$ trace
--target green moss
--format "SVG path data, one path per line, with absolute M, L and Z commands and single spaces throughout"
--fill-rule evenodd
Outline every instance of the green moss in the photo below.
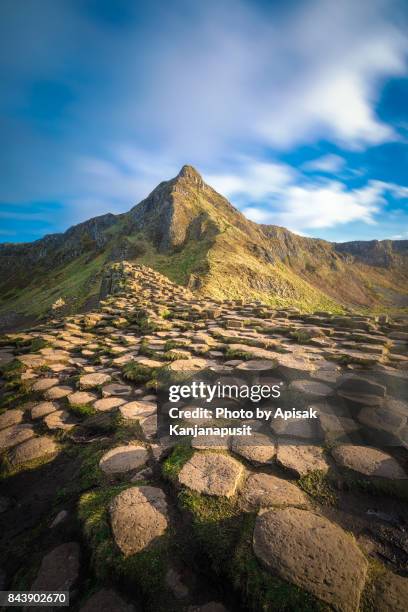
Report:
M 37 337 L 32 340 L 30 347 L 30 352 L 33 353 L 40 351 L 40 350 L 49 346 L 49 343 L 41 337 Z
M 225 352 L 225 356 L 227 360 L 236 360 L 234 359 L 250 360 L 252 356 L 252 355 L 249 348 L 247 353 L 247 351 L 232 349 L 228 347 Z
M 123 365 L 122 371 L 123 377 L 128 380 L 137 383 L 142 384 L 147 382 L 156 376 L 156 370 L 140 364 L 134 361 L 131 361 Z
M 301 477 L 298 482 L 300 487 L 320 503 L 326 505 L 336 505 L 337 501 L 337 495 L 328 478 L 325 472 L 319 470 L 315 470 Z
M 7 379 L 11 379 L 21 375 L 27 368 L 17 359 L 15 359 L 3 366 L 0 370 L 3 377 Z
M 176 481 L 178 475 L 184 464 L 191 458 L 195 451 L 188 445 L 178 444 L 174 448 L 171 454 L 164 462 L 162 466 L 162 472 L 164 477 L 172 481 Z
M 82 418 L 86 418 L 95 414 L 96 414 L 96 410 L 92 405 L 88 404 L 70 404 L 69 406 L 69 410 L 76 416 Z
M 192 527 L 195 543 L 205 555 L 212 571 L 219 575 L 223 573 L 226 565 L 230 559 L 236 543 L 241 526 L 243 516 L 240 512 L 235 501 L 224 497 L 205 496 L 193 491 L 183 489 L 179 494 L 179 503 L 181 508 L 191 515 Z

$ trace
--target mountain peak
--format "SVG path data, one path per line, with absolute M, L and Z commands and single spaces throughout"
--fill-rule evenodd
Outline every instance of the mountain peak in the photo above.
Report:
M 177 178 L 184 178 L 192 180 L 196 182 L 198 181 L 202 181 L 203 180 L 200 174 L 193 166 L 189 165 L 183 165 L 183 166 L 177 176 Z

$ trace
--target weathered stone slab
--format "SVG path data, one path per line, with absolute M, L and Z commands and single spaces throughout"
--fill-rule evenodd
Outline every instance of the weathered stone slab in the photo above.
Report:
M 23 419 L 24 413 L 22 410 L 14 409 L 10 409 L 0 415 L 0 430 L 19 424 Z
M 10 427 L 0 430 L 0 451 L 7 450 L 5 449 L 11 448 L 31 438 L 35 435 L 34 430 L 32 426 L 28 424 L 17 424 Z
M 278 439 L 277 462 L 286 468 L 294 472 L 299 477 L 303 476 L 314 470 L 320 470 L 327 473 L 329 467 L 327 461 L 324 456 L 323 450 L 320 446 L 305 444 L 303 440 L 283 439 Z
M 167 505 L 164 493 L 160 488 L 149 486 L 127 488 L 114 498 L 110 506 L 111 525 L 116 544 L 125 556 L 131 555 L 143 550 L 159 537 L 165 533 L 168 525 L 168 516 Z
M 78 544 L 74 542 L 70 542 L 61 545 L 51 551 L 43 559 L 37 577 L 31 586 L 31 590 L 36 591 L 49 591 L 53 592 L 60 591 L 68 591 L 74 586 L 78 579 L 80 568 L 80 548 Z
M 235 492 L 243 471 L 243 466 L 237 461 L 228 456 L 222 454 L 203 451 L 205 452 L 196 452 L 190 460 L 185 463 L 178 476 L 179 483 L 189 488 L 204 494 L 210 495 L 231 497 Z
M 328 520 L 309 511 L 295 508 L 287 508 L 275 510 L 269 510 L 257 516 L 253 539 L 254 554 L 270 571 L 283 579 L 304 589 L 341 612 L 354 612 L 358 609 L 361 595 L 364 587 L 368 564 L 364 556 L 353 539 L 339 527 Z
M 121 446 L 113 448 L 103 455 L 99 463 L 100 469 L 106 474 L 112 474 L 125 473 L 138 468 L 145 464 L 148 458 L 148 452 L 143 446 L 130 445 L 126 446 Z
M 48 457 L 54 455 L 59 450 L 53 439 L 45 436 L 40 437 L 34 437 L 20 444 L 9 453 L 9 462 L 12 468 L 15 468 L 26 463 L 34 460 Z
M 126 400 L 122 398 L 116 397 L 110 396 L 112 397 L 106 397 L 98 400 L 94 402 L 93 407 L 97 410 L 103 412 L 112 410 L 120 406 L 126 402 Z
M 276 455 L 276 445 L 274 440 L 270 437 L 261 433 L 256 433 L 250 436 L 234 436 L 230 438 L 230 447 L 232 452 L 242 457 L 255 464 L 267 464 L 272 462 Z
M 300 488 L 288 481 L 270 474 L 258 473 L 250 475 L 246 480 L 242 489 L 241 494 L 245 508 L 252 511 L 273 506 L 287 506 L 308 507 L 310 504 L 306 494 Z
M 378 477 L 392 480 L 399 479 L 407 479 L 408 476 L 402 468 L 392 456 L 378 449 L 366 446 L 348 445 L 341 445 L 333 449 L 332 454 L 337 464 L 369 477 Z
M 56 400 L 61 399 L 70 395 L 73 393 L 73 389 L 66 385 L 60 385 L 49 388 L 44 394 L 44 397 L 48 400 Z
M 107 383 L 111 380 L 111 376 L 105 373 L 99 373 L 95 372 L 95 373 L 86 374 L 81 376 L 79 380 L 79 386 L 81 390 L 91 389 Z
M 68 403 L 71 405 L 78 405 L 91 404 L 97 400 L 97 395 L 94 393 L 86 391 L 77 391 L 68 396 Z
M 60 379 L 56 378 L 42 378 L 34 383 L 32 387 L 33 391 L 42 392 L 43 392 L 58 384 Z

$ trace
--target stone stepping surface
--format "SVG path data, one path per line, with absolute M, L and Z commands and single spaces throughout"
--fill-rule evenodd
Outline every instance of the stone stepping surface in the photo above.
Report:
M 37 392 L 43 392 L 53 387 L 59 383 L 59 379 L 57 378 L 42 378 L 33 384 L 32 389 Z
M 53 456 L 58 452 L 58 447 L 52 438 L 45 436 L 34 437 L 18 445 L 9 452 L 8 459 L 11 467 L 15 468 L 28 462 Z
M 110 504 L 110 512 L 111 526 L 115 542 L 125 557 L 139 552 L 147 548 L 151 543 L 164 534 L 168 526 L 168 509 L 164 492 L 159 487 L 145 486 L 128 488 L 117 495 Z
M 61 399 L 70 395 L 73 393 L 73 389 L 71 387 L 64 385 L 57 385 L 46 390 L 44 394 L 44 398 L 48 400 L 56 400 Z
M 34 428 L 29 424 L 17 424 L 10 427 L 0 430 L 0 452 L 14 447 L 23 442 L 35 436 Z
M 112 410 L 119 407 L 127 401 L 124 399 L 119 397 L 115 397 L 111 396 L 112 397 L 106 397 L 98 400 L 93 403 L 93 407 L 98 411 L 104 412 Z
M 266 568 L 283 579 L 304 589 L 336 609 L 346 612 L 357 612 L 366 577 L 368 565 L 365 557 L 352 538 L 339 527 L 328 520 L 309 511 L 295 508 L 262 511 L 257 518 L 253 538 L 253 547 L 255 555 Z
M 254 473 L 249 475 L 244 484 L 240 493 L 245 509 L 252 511 L 262 508 L 286 506 L 309 507 L 310 503 L 305 493 L 300 488 L 288 481 L 270 474 L 260 473 Z
M 288 438 L 287 439 L 279 438 L 277 452 L 277 462 L 283 467 L 296 474 L 297 477 L 304 476 L 313 471 L 318 470 L 326 473 L 329 469 L 329 465 L 324 455 L 324 451 L 320 446 L 305 444 L 304 440 Z
M 0 430 L 3 430 L 12 426 L 19 424 L 23 420 L 24 412 L 18 409 L 11 409 L 0 415 Z
M 68 403 L 71 405 L 77 405 L 92 404 L 97 400 L 98 396 L 94 393 L 86 391 L 76 391 L 68 396 Z
M 78 581 L 80 572 L 80 546 L 75 542 L 68 542 L 57 547 L 52 550 L 43 558 L 36 578 L 31 586 L 31 590 L 36 591 L 49 591 L 53 592 L 60 591 L 70 591 Z
M 128 472 L 139 468 L 145 464 L 148 458 L 148 452 L 143 446 L 130 445 L 126 446 L 121 446 L 113 448 L 103 455 L 99 463 L 100 469 L 106 474 L 119 474 Z
M 408 479 L 408 475 L 394 458 L 388 454 L 378 449 L 364 446 L 350 445 L 341 445 L 333 449 L 332 455 L 338 465 L 368 477 L 375 477 L 392 480 Z
M 79 386 L 81 390 L 91 389 L 97 387 L 106 383 L 110 382 L 111 378 L 110 374 L 100 373 L 91 373 L 83 375 L 79 379 Z
M 242 457 L 248 461 L 256 465 L 268 464 L 272 463 L 276 455 L 276 445 L 274 440 L 270 437 L 261 433 L 253 433 L 250 438 L 243 436 L 234 436 L 230 438 L 230 448 L 233 453 Z
M 235 494 L 239 482 L 243 473 L 243 465 L 229 456 L 213 452 L 204 451 L 195 453 L 192 458 L 185 463 L 178 476 L 178 481 L 180 484 L 205 495 L 230 497 Z
M 57 410 L 49 414 L 44 418 L 44 422 L 49 430 L 57 430 L 68 431 L 74 428 L 78 421 L 68 411 L 62 410 Z

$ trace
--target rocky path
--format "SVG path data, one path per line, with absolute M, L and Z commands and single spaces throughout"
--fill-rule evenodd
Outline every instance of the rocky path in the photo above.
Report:
M 50 321 L 25 332 L 2 337 L 0 355 L 2 371 L 0 425 L 1 480 L 0 517 L 2 522 L 0 578 L 1 588 L 70 589 L 73 610 L 162 610 L 214 612 L 229 610 L 407 610 L 408 599 L 408 319 L 322 313 L 302 314 L 295 309 L 273 310 L 259 303 L 217 302 L 198 298 L 151 269 L 122 262 L 109 268 L 103 283 L 105 298 L 95 312 Z M 287 405 L 318 410 L 318 421 L 273 419 L 257 432 L 251 447 L 232 437 L 218 446 L 197 438 L 185 445 L 157 438 L 157 390 L 163 373 L 177 376 L 187 372 L 209 371 L 216 376 L 242 381 L 249 374 L 267 384 L 283 382 Z

